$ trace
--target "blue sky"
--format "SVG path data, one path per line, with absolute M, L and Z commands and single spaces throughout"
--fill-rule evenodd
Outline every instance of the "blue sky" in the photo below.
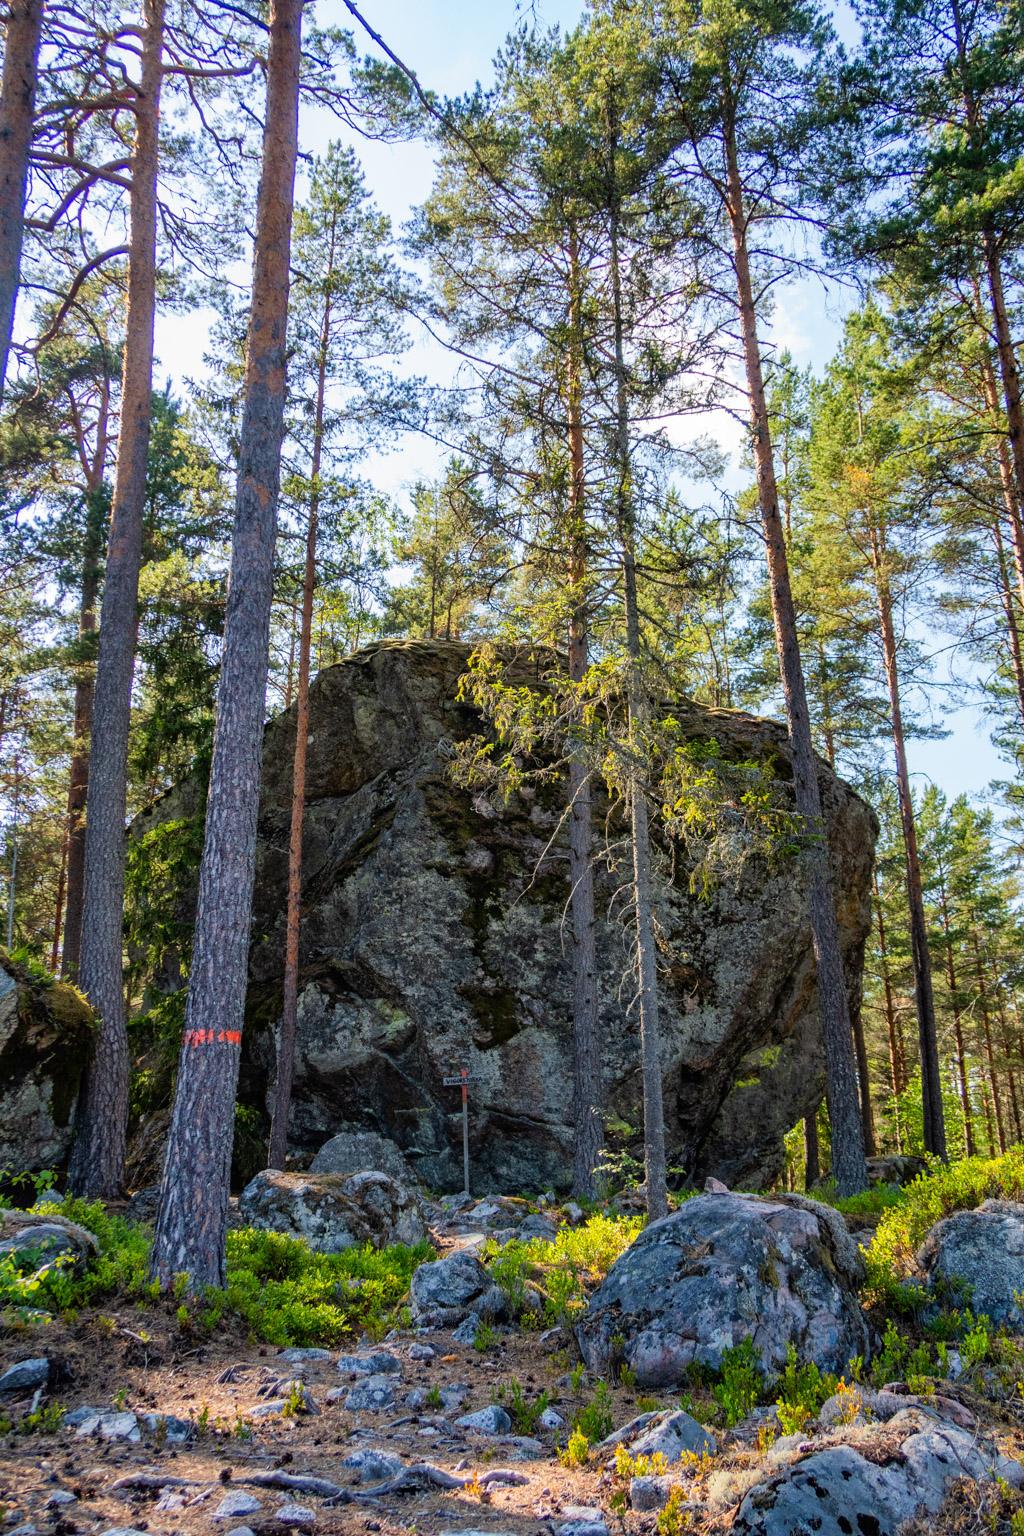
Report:
M 526 14 L 543 26 L 572 27 L 585 9 L 577 0 L 538 0 L 528 9 L 512 0 L 363 0 L 362 13 L 427 87 L 444 94 L 457 94 L 491 78 L 491 61 L 506 34 Z M 359 154 L 375 201 L 398 230 L 430 188 L 432 156 L 423 144 L 384 145 L 361 139 L 324 112 L 306 114 L 300 128 L 304 149 L 321 151 L 332 136 L 350 142 Z M 1007 772 L 988 740 L 988 725 L 974 708 L 943 712 L 950 735 L 945 741 L 910 744 L 910 765 L 920 787 L 932 779 L 950 793 L 983 794 L 989 781 Z M 804 282 L 780 293 L 772 324 L 775 343 L 789 348 L 797 362 L 821 371 L 837 343 L 845 301 L 835 290 L 828 295 L 816 284 Z M 176 382 L 197 372 L 204 347 L 209 316 L 202 314 L 168 317 L 158 324 L 157 347 L 163 374 Z M 399 497 L 421 477 L 437 470 L 438 453 L 428 442 L 409 438 L 394 453 L 366 467 L 379 487 Z M 412 370 L 441 381 L 450 374 L 450 361 L 437 345 L 420 338 L 408 358 Z M 351 24 L 351 18 L 340 3 L 320 3 L 320 23 Z M 355 27 L 358 52 L 374 52 L 371 41 Z

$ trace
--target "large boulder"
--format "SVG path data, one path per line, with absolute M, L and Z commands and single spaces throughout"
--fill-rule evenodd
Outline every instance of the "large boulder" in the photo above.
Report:
M 1017 1296 L 1024 1291 L 1024 1203 L 991 1198 L 972 1210 L 959 1211 L 933 1225 L 916 1255 L 919 1266 L 936 1290 L 955 1280 L 966 1281 L 972 1286 L 970 1308 L 976 1314 L 987 1314 L 995 1324 L 1008 1324 L 1019 1330 L 1024 1318 Z
M 60 1166 L 69 1151 L 74 1111 L 82 1072 L 90 1056 L 95 1035 L 95 1015 L 73 987 L 35 975 L 0 951 L 0 1170 L 36 1172 Z
M 501 1192 L 565 1186 L 571 1181 L 572 977 L 564 932 L 569 870 L 562 784 L 528 785 L 506 805 L 452 784 L 452 746 L 485 729 L 480 714 L 458 694 L 471 647 L 456 642 L 379 643 L 320 673 L 312 685 L 304 835 L 300 997 L 290 1134 L 295 1152 L 311 1156 L 331 1135 L 372 1131 L 394 1142 L 427 1188 L 462 1187 L 461 1098 L 443 1079 L 464 1064 L 470 1068 L 470 1156 L 473 1187 Z M 792 860 L 770 870 L 761 852 L 737 835 L 734 866 L 706 902 L 691 893 L 684 850 L 658 859 L 655 897 L 662 948 L 660 1018 L 668 1160 L 701 1180 L 710 1173 L 751 1188 L 770 1182 L 783 1165 L 783 1134 L 822 1101 L 824 1066 L 804 873 Z M 272 1107 L 283 980 L 287 873 L 295 715 L 291 709 L 269 723 L 265 733 L 249 990 L 240 1085 L 242 1098 L 268 1115 Z M 596 892 L 599 1020 L 605 1105 L 622 1127 L 639 1127 L 642 1094 L 638 1034 L 622 984 L 623 936 L 614 901 L 622 876 L 598 863 Z M 859 1005 L 863 945 L 870 926 L 870 877 L 877 824 L 870 808 L 821 761 L 818 766 L 851 1004 Z M 683 703 L 673 709 L 684 739 L 716 742 L 726 759 L 770 763 L 780 804 L 790 801 L 792 778 L 785 728 L 743 713 Z M 135 820 L 135 837 L 193 813 L 194 796 L 185 785 Z M 542 687 L 541 663 L 522 661 L 513 677 Z M 598 797 L 597 826 L 603 828 L 611 808 Z
M 750 1337 L 768 1377 L 782 1370 L 791 1344 L 802 1362 L 815 1362 L 822 1371 L 842 1372 L 851 1358 L 869 1354 L 869 1334 L 856 1290 L 864 1275 L 863 1260 L 840 1215 L 827 1206 L 793 1194 L 767 1197 L 727 1193 L 701 1195 L 686 1201 L 675 1213 L 648 1226 L 617 1261 L 592 1297 L 576 1332 L 586 1364 L 606 1377 L 627 1363 L 641 1386 L 671 1386 L 680 1382 L 695 1361 L 720 1368 L 724 1352 Z
M 407 1189 L 385 1174 L 370 1170 L 345 1176 L 296 1174 L 264 1169 L 246 1186 L 239 1200 L 239 1215 L 248 1225 L 304 1238 L 312 1250 L 334 1254 L 368 1242 L 378 1249 L 394 1243 L 416 1244 L 426 1236 L 426 1227 L 417 1201 Z
M 60 1214 L 58 1208 L 47 1204 L 41 1209 L 0 1211 L 0 1260 L 11 1257 L 20 1270 L 30 1265 L 38 1271 L 59 1267 L 79 1274 L 99 1252 L 98 1242 L 90 1231 Z
M 501 1315 L 505 1309 L 505 1300 L 488 1271 L 473 1254 L 465 1250 L 456 1250 L 443 1258 L 422 1264 L 414 1272 L 410 1287 L 410 1299 L 413 1318 L 418 1324 L 450 1326 L 465 1319 L 472 1309 L 477 1314 Z
M 415 1182 L 415 1177 L 408 1162 L 402 1155 L 393 1141 L 375 1132 L 341 1133 L 326 1142 L 317 1152 L 309 1166 L 309 1173 L 345 1174 L 367 1170 L 378 1170 L 407 1185 Z

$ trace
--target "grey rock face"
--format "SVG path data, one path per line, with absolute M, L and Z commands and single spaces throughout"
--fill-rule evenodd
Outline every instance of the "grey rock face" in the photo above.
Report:
M 269 1169 L 260 1172 L 245 1188 L 239 1202 L 240 1215 L 253 1226 L 303 1237 L 316 1252 L 336 1253 L 368 1242 L 379 1249 L 394 1243 L 416 1244 L 427 1232 L 417 1201 L 406 1188 L 381 1172 L 360 1172 L 348 1175 L 291 1174 Z
M 470 1095 L 471 1172 L 475 1188 L 514 1191 L 568 1186 L 571 1180 L 571 964 L 562 942 L 562 915 L 568 892 L 568 847 L 561 832 L 536 872 L 565 798 L 556 788 L 525 792 L 505 808 L 451 784 L 450 745 L 482 730 L 480 715 L 456 696 L 471 647 L 442 641 L 377 644 L 322 672 L 312 684 L 303 870 L 300 997 L 292 1127 L 294 1149 L 313 1155 L 331 1135 L 372 1131 L 393 1141 L 427 1187 L 455 1190 L 462 1180 L 460 1095 L 441 1080 L 465 1062 L 475 1078 Z M 768 875 L 760 856 L 738 845 L 736 873 L 705 903 L 692 898 L 684 869 L 673 886 L 660 880 L 656 896 L 667 962 L 659 1001 L 668 1155 L 700 1179 L 715 1171 L 730 1184 L 762 1185 L 783 1166 L 782 1134 L 821 1102 L 825 1077 L 803 873 L 793 865 Z M 272 1102 L 282 984 L 294 710 L 270 722 L 265 732 L 252 950 L 240 1097 L 265 1113 Z M 851 998 L 858 1002 L 863 943 L 870 926 L 870 869 L 876 826 L 872 811 L 821 762 L 819 778 L 837 887 L 839 918 Z M 599 1024 L 606 1106 L 628 1120 L 638 1100 L 639 1041 L 621 989 L 621 930 L 607 908 L 619 877 L 598 875 Z M 715 738 L 731 757 L 773 761 L 783 797 L 791 792 L 785 728 L 745 714 L 685 704 L 675 711 L 687 739 Z M 134 836 L 189 812 L 186 785 L 135 820 Z M 521 681 L 537 681 L 537 669 L 523 663 Z
M 719 1367 L 724 1351 L 750 1336 L 767 1374 L 781 1370 L 791 1343 L 802 1361 L 815 1361 L 822 1370 L 843 1371 L 851 1357 L 869 1354 L 869 1336 L 855 1288 L 864 1275 L 861 1256 L 834 1211 L 800 1196 L 706 1195 L 687 1200 L 677 1212 L 647 1227 L 615 1264 L 592 1297 L 576 1332 L 586 1364 L 604 1376 L 618 1369 L 616 1335 L 623 1337 L 622 1354 L 642 1385 L 674 1385 L 694 1360 Z
M 0 958 L 0 1169 L 37 1171 L 61 1165 L 70 1146 L 73 1114 L 81 1075 L 91 1053 L 94 1036 L 94 1015 L 86 1003 L 67 985 L 55 981 L 44 986 L 26 970 L 3 954 Z
M 338 1356 L 337 1367 L 340 1372 L 367 1375 L 375 1375 L 401 1372 L 401 1361 L 388 1351 L 378 1350 L 371 1353 L 350 1355 L 346 1354 Z
M 58 1264 L 76 1274 L 81 1273 L 90 1259 L 98 1254 L 99 1247 L 95 1236 L 85 1228 L 63 1217 L 53 1208 L 44 1212 L 11 1210 L 0 1212 L 0 1258 L 12 1254 L 22 1269 L 27 1261 L 42 1271 Z
M 457 1323 L 466 1317 L 472 1306 L 475 1311 L 483 1299 L 494 1290 L 490 1274 L 473 1254 L 465 1251 L 457 1251 L 439 1260 L 422 1264 L 414 1272 L 410 1286 L 411 1311 L 416 1322 L 433 1325 Z
M 34 1389 L 39 1386 L 46 1384 L 49 1378 L 49 1361 L 45 1356 L 23 1361 L 9 1367 L 0 1377 L 0 1396 L 7 1396 Z
M 311 1173 L 345 1174 L 371 1170 L 383 1172 L 400 1183 L 407 1185 L 415 1184 L 415 1176 L 408 1161 L 404 1158 L 393 1141 L 374 1132 L 346 1132 L 333 1137 L 320 1148 L 313 1159 L 309 1169 Z
M 685 1452 L 700 1456 L 705 1453 L 714 1456 L 717 1451 L 717 1443 L 714 1435 L 697 1421 L 684 1411 L 677 1411 L 666 1416 L 651 1425 L 631 1447 L 631 1454 L 651 1456 L 660 1452 L 670 1464 L 679 1461 Z
M 218 1521 L 259 1513 L 261 1506 L 260 1500 L 251 1494 L 239 1489 L 233 1490 L 226 1495 L 212 1514 L 211 1518 Z
M 368 1448 L 355 1451 L 341 1460 L 340 1464 L 343 1468 L 359 1471 L 360 1481 L 364 1483 L 380 1481 L 401 1472 L 403 1464 L 400 1456 L 381 1448 Z
M 157 1413 L 148 1413 L 140 1416 L 139 1421 L 149 1433 L 161 1435 L 165 1438 L 165 1443 L 171 1445 L 186 1443 L 195 1433 L 195 1425 L 189 1421 L 173 1415 L 165 1415 Z
M 484 1408 L 458 1418 L 454 1421 L 458 1427 L 490 1434 L 507 1434 L 511 1428 L 511 1418 L 499 1405 L 492 1404 Z
M 481 1319 L 476 1312 L 470 1312 L 461 1324 L 453 1332 L 452 1337 L 454 1342 L 467 1345 L 473 1345 L 483 1325 Z
M 732 1529 L 746 1536 L 792 1536 L 796 1531 L 813 1530 L 820 1536 L 849 1536 L 850 1531 L 871 1533 L 875 1536 L 895 1536 L 901 1524 L 920 1511 L 937 1512 L 950 1481 L 964 1476 L 982 1481 L 998 1475 L 1019 1486 L 1022 1468 L 985 1452 L 970 1433 L 951 1427 L 932 1427 L 925 1418 L 910 1412 L 905 1419 L 918 1430 L 902 1442 L 900 1459 L 883 1466 L 863 1455 L 853 1445 L 836 1445 L 806 1457 L 777 1476 L 750 1489 L 743 1499 Z
M 957 1212 L 935 1224 L 927 1235 L 917 1256 L 918 1263 L 932 1282 L 957 1278 L 969 1281 L 974 1286 L 970 1307 L 976 1314 L 988 1314 L 994 1323 L 1020 1324 L 1024 1320 L 1015 1298 L 1015 1292 L 1024 1291 L 1024 1204 L 992 1198 L 974 1210 Z
M 372 1375 L 357 1383 L 347 1395 L 344 1406 L 349 1411 L 380 1410 L 391 1406 L 396 1400 L 392 1381 L 387 1375 Z
M 678 1482 L 678 1474 L 674 1475 L 648 1475 L 632 1477 L 630 1481 L 630 1505 L 635 1512 L 648 1512 L 662 1509 L 667 1504 L 673 1488 Z

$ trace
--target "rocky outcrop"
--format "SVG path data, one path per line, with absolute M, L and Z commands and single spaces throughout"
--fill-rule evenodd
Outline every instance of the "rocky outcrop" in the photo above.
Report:
M 258 1174 L 244 1189 L 239 1201 L 239 1214 L 248 1225 L 306 1239 L 311 1250 L 336 1254 L 348 1248 L 368 1243 L 379 1249 L 394 1243 L 413 1245 L 426 1237 L 426 1227 L 416 1199 L 401 1185 L 383 1173 L 366 1171 L 344 1176 L 291 1174 L 269 1169 Z
M 291 1127 L 293 1151 L 306 1158 L 337 1133 L 374 1131 L 392 1140 L 427 1187 L 450 1190 L 462 1186 L 460 1095 L 442 1081 L 463 1063 L 471 1068 L 471 1169 L 477 1189 L 516 1191 L 566 1185 L 571 1173 L 571 980 L 565 932 L 568 854 L 558 826 L 565 796 L 557 783 L 525 789 L 506 806 L 455 787 L 448 772 L 453 744 L 482 730 L 480 714 L 458 698 L 470 647 L 445 641 L 378 644 L 319 674 L 311 688 L 298 1035 Z M 716 1172 L 732 1186 L 759 1187 L 782 1167 L 782 1135 L 822 1100 L 824 1078 L 811 937 L 800 870 L 791 862 L 769 871 L 762 856 L 738 839 L 735 869 L 706 902 L 692 894 L 682 853 L 662 850 L 656 894 L 662 949 L 661 1031 L 669 1163 L 699 1178 Z M 281 1001 L 294 711 L 270 722 L 265 735 L 251 975 L 241 1081 L 242 1098 L 270 1112 Z M 622 979 L 629 946 L 613 899 L 623 876 L 601 870 L 597 884 L 600 1030 L 606 1103 L 624 1138 L 640 1124 L 639 1032 Z M 857 1006 L 876 823 L 870 808 L 821 763 L 819 767 L 851 1000 Z M 771 762 L 781 795 L 790 794 L 791 773 L 784 728 L 739 712 L 693 706 L 674 710 L 686 738 L 717 741 L 726 758 Z M 136 836 L 189 815 L 195 799 L 186 785 L 136 820 Z M 538 670 L 523 663 L 521 681 L 539 683 Z
M 732 1194 L 707 1194 L 687 1200 L 675 1213 L 648 1226 L 612 1267 L 592 1297 L 576 1332 L 585 1361 L 596 1372 L 608 1377 L 626 1363 L 640 1385 L 667 1387 L 681 1382 L 692 1363 L 720 1368 L 724 1352 L 749 1338 L 767 1377 L 780 1373 L 792 1345 L 800 1361 L 816 1363 L 822 1371 L 842 1372 L 851 1358 L 870 1354 L 868 1332 L 856 1290 L 864 1275 L 864 1263 L 839 1214 L 814 1201 L 795 1196 L 766 1197 Z
M 956 1212 L 933 1225 L 917 1254 L 917 1263 L 935 1290 L 946 1290 L 956 1280 L 970 1284 L 970 1309 L 977 1315 L 986 1314 L 993 1323 L 1019 1329 L 1024 1319 L 1019 1298 L 1024 1289 L 1024 1203 L 989 1198 L 976 1209 Z
M 0 951 L 0 1171 L 32 1172 L 58 1167 L 67 1155 L 81 1074 L 91 1052 L 95 1026 L 93 1012 L 73 988 L 51 979 L 38 977 Z

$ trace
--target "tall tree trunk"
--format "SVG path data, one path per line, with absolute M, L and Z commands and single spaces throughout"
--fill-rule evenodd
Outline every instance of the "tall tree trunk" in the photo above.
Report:
M 976 974 L 982 1018 L 984 1045 L 989 1074 L 1000 1154 L 1005 1153 L 1007 1146 L 1003 1114 L 999 1095 L 991 1030 L 991 1025 L 987 991 L 983 971 L 979 944 L 976 930 L 971 935 L 975 958 Z
M 296 709 L 296 738 L 294 754 L 286 924 L 286 941 L 282 1015 L 278 1048 L 274 1109 L 269 1146 L 268 1167 L 281 1169 L 285 1168 L 288 1126 L 292 1090 L 297 1022 L 302 871 L 302 844 L 309 723 L 309 680 L 313 601 L 316 578 L 316 555 L 326 379 L 330 339 L 331 302 L 329 294 L 325 301 L 319 346 L 319 362 L 314 424 L 314 443 L 311 467 L 311 488 L 302 600 Z
M 70 764 L 67 816 L 67 900 L 62 957 L 62 976 L 77 980 L 80 963 L 85 863 L 85 828 L 95 687 L 95 663 L 80 658 L 76 673 L 74 708 L 75 746 Z M 86 496 L 86 536 L 83 554 L 78 639 L 81 648 L 95 634 L 103 535 L 103 496 L 101 488 L 90 490 Z
M 803 1123 L 804 1135 L 805 1170 L 805 1191 L 809 1192 L 821 1177 L 819 1143 L 816 1113 L 806 1117 Z
M 997 1150 L 989 1094 L 983 1075 L 980 1081 L 983 1109 L 986 1125 L 989 1150 L 989 1156 L 994 1159 Z
M 7 13 L 0 104 L 0 402 L 4 391 L 20 273 L 29 161 L 34 125 L 34 108 L 44 0 L 13 0 Z
M 876 917 L 879 936 L 879 946 L 887 1026 L 892 1088 L 894 1098 L 898 1099 L 906 1087 L 906 1068 L 902 1037 L 896 1012 L 889 970 L 886 933 L 876 870 L 873 877 Z
M 61 861 L 59 869 L 55 906 L 54 927 L 50 961 L 50 971 L 52 975 L 56 974 L 58 967 L 66 881 L 68 839 L 66 831 L 61 840 Z
M 137 625 L 137 609 L 150 428 L 156 283 L 157 182 L 165 0 L 144 0 L 141 75 L 135 94 L 135 134 L 132 169 L 126 329 L 117 460 L 101 612 L 89 768 L 80 976 L 81 986 L 102 1021 L 94 1052 L 79 1094 L 68 1181 L 76 1195 L 111 1198 L 121 1188 L 128 1106 L 129 1068 L 124 999 L 123 934 L 127 749 Z
M 629 794 L 634 874 L 635 924 L 643 1086 L 646 1202 L 650 1220 L 658 1220 L 668 1214 L 662 1071 L 660 1054 L 656 935 L 653 908 L 652 872 L 645 762 L 639 761 L 631 769 Z M 617 491 L 617 520 L 622 552 L 623 595 L 628 662 L 629 750 L 640 758 L 649 711 L 642 665 L 636 573 L 634 508 L 631 501 L 629 427 L 619 256 L 614 130 L 610 137 L 611 162 L 610 241 L 617 409 L 615 442 Z
M 933 989 L 916 827 L 902 720 L 896 640 L 892 618 L 892 606 L 885 563 L 886 554 L 874 529 L 872 533 L 872 560 L 880 622 L 885 670 L 890 701 L 899 805 L 907 872 L 907 889 L 920 1054 L 925 1151 L 946 1159 L 946 1143 Z
M 948 983 L 950 988 L 951 1006 L 954 1023 L 954 1034 L 957 1059 L 958 1079 L 964 1130 L 966 1156 L 974 1156 L 976 1150 L 972 1110 L 970 1100 L 960 1006 L 945 887 L 943 883 L 940 889 Z
M 601 1062 L 597 1026 L 597 974 L 592 843 L 591 773 L 579 752 L 570 751 L 569 766 L 570 819 L 569 826 L 571 902 L 573 949 L 574 1133 L 573 1193 L 592 1198 L 596 1191 L 595 1171 L 603 1143 Z M 575 231 L 570 232 L 571 309 L 567 414 L 571 474 L 569 491 L 570 605 L 568 655 L 570 681 L 581 685 L 589 664 L 588 594 L 587 589 L 588 537 L 585 500 L 585 469 L 581 398 L 580 333 L 581 325 L 578 260 Z
M 1017 706 L 1022 725 L 1024 727 L 1024 671 L 1016 612 L 1009 580 L 1000 525 L 997 518 L 993 523 L 992 529 L 997 558 L 996 566 L 998 575 L 1000 594 L 1005 616 L 1010 654 L 1017 695 Z
M 1010 530 L 1019 600 L 1024 610 L 1024 533 L 1011 453 L 1003 427 L 998 388 L 989 350 L 989 334 L 983 326 L 983 351 L 982 356 L 984 391 L 995 439 L 1004 503 Z
M 1022 1125 L 1016 1079 L 1012 1064 L 1010 1031 L 1008 1027 L 1003 1000 L 1000 997 L 999 1008 L 1000 1023 L 1010 1095 L 1016 1141 L 1020 1143 L 1022 1136 Z
M 808 873 L 810 917 L 817 968 L 819 1001 L 825 1049 L 829 1108 L 832 1131 L 832 1165 L 840 1195 L 855 1194 L 868 1186 L 854 1049 L 818 779 L 776 481 L 747 244 L 747 225 L 735 137 L 730 127 L 725 140 L 728 174 L 728 212 L 732 231 L 738 307 L 751 416 L 753 450 L 768 563 L 773 614 L 791 748 L 796 805 L 806 833 L 805 867 Z
M 870 1157 L 875 1155 L 876 1149 L 873 1113 L 870 1091 L 870 1080 L 865 1035 L 861 1010 L 857 1008 L 851 1018 L 860 1089 L 860 1100 L 863 1136 L 866 1156 Z
M 225 1246 L 235 1103 L 246 990 L 280 467 L 285 405 L 287 315 L 301 52 L 302 0 L 271 0 L 263 161 L 257 210 L 253 281 L 228 600 L 191 975 L 182 1050 L 151 1265 L 152 1276 L 168 1286 L 176 1273 L 187 1272 L 192 1289 L 225 1283 Z

